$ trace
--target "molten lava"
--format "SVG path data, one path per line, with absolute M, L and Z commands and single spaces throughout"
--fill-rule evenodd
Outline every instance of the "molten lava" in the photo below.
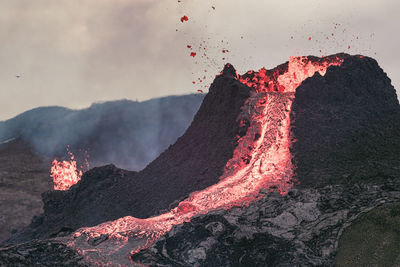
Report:
M 54 186 L 54 190 L 60 190 L 62 191 L 69 190 L 71 186 L 72 186 L 81 180 L 82 170 L 78 170 L 77 163 L 75 157 L 72 152 L 71 153 L 67 148 L 67 152 L 70 159 L 68 160 L 59 161 L 56 159 L 53 160 L 51 170 L 51 175 L 50 175 L 53 179 Z M 89 168 L 89 164 L 86 158 L 85 163 L 88 170 Z M 80 167 L 83 168 L 83 166 Z
M 342 64 L 343 60 L 336 56 L 331 57 L 321 58 L 312 60 L 307 57 L 290 57 L 289 61 L 287 65 L 287 70 L 283 73 L 281 66 L 272 70 L 267 70 L 263 67 L 259 72 L 249 71 L 239 79 L 241 82 L 254 89 L 258 92 L 271 92 L 275 91 L 282 92 L 295 92 L 296 88 L 306 79 L 313 76 L 317 72 L 322 76 L 324 76 L 328 67 L 333 66 L 338 66 Z M 285 67 L 286 63 L 282 67 Z
M 188 21 L 188 17 L 185 15 L 186 16 L 182 16 L 180 20 L 183 24 L 184 21 Z
M 189 221 L 194 215 L 205 214 L 216 209 L 229 209 L 234 206 L 246 205 L 262 196 L 259 191 L 274 190 L 284 194 L 292 187 L 294 172 L 290 150 L 291 143 L 290 132 L 290 114 L 296 88 L 306 79 L 312 76 L 317 72 L 324 76 L 328 67 L 341 65 L 343 60 L 338 57 L 315 58 L 301 57 L 292 57 L 289 62 L 271 70 L 262 69 L 258 72 L 251 71 L 242 76 L 237 76 L 237 80 L 254 89 L 246 102 L 238 119 L 241 125 L 248 125 L 246 133 L 242 136 L 237 135 L 238 143 L 231 159 L 227 162 L 224 172 L 218 183 L 203 190 L 193 193 L 172 210 L 159 216 L 146 219 L 140 219 L 128 216 L 92 227 L 82 228 L 75 232 L 73 240 L 68 245 L 83 248 L 82 253 L 87 256 L 94 248 L 87 244 L 87 239 L 100 238 L 105 235 L 109 239 L 106 246 L 98 245 L 95 250 L 104 260 L 120 256 L 127 257 L 125 250 L 135 248 L 130 251 L 131 255 L 149 246 L 176 225 Z

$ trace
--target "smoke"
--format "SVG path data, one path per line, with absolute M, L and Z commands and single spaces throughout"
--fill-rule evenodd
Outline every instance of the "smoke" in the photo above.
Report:
M 97 166 L 112 163 L 120 167 L 132 170 L 140 170 L 156 157 L 179 137 L 182 135 L 191 122 L 203 99 L 203 95 L 185 95 L 183 96 L 172 96 L 154 99 L 143 102 L 124 100 L 94 104 L 87 109 L 79 110 L 73 110 L 61 107 L 43 107 L 34 109 L 21 114 L 14 118 L 0 123 L 0 142 L 13 138 L 21 138 L 29 144 L 40 154 L 48 158 L 66 156 L 66 149 L 68 145 L 71 151 L 82 157 L 85 150 L 90 156 L 90 166 Z
M 375 57 L 391 78 L 395 87 L 400 91 L 400 74 L 398 48 L 400 44 L 400 37 L 393 31 L 394 25 L 399 25 L 400 2 L 392 0 L 321 1 L 317 0 L 289 1 L 253 0 L 246 1 L 214 0 L 197 1 L 155 0 L 84 0 L 79 2 L 79 9 L 74 1 L 62 0 L 1 0 L 0 35 L 2 41 L 0 52 L 0 78 L 2 82 L 0 96 L 0 119 L 7 119 L 28 109 L 41 106 L 56 105 L 74 108 L 83 108 L 96 101 L 105 101 L 126 98 L 143 100 L 173 94 L 184 94 L 205 88 L 191 82 L 206 74 L 203 84 L 208 85 L 226 62 L 232 63 L 240 74 L 250 69 L 271 68 L 295 55 L 327 55 L 345 51 L 351 54 L 360 54 Z M 207 60 L 202 60 L 203 50 L 198 49 L 200 44 L 207 44 Z M 197 57 L 191 57 L 186 45 L 192 45 Z M 186 14 L 190 20 L 182 24 L 180 18 Z M 229 53 L 222 54 L 221 49 L 229 49 Z

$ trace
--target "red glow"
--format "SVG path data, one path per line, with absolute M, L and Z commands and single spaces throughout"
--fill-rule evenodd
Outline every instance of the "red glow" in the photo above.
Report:
M 182 17 L 180 18 L 182 19 L 180 19 L 183 24 L 184 21 L 188 21 L 188 17 L 186 15 Z
M 70 160 L 59 161 L 56 159 L 53 160 L 51 170 L 51 175 L 50 175 L 53 179 L 54 186 L 54 190 L 63 190 L 61 191 L 69 190 L 70 187 L 80 181 L 83 172 L 77 169 L 77 164 L 72 153 L 68 152 L 70 156 Z
M 62 191 L 69 190 L 69 188 L 75 184 L 80 181 L 84 169 L 85 170 L 89 170 L 89 162 L 88 160 L 89 156 L 85 150 L 84 153 L 84 160 L 83 164 L 78 169 L 74 154 L 69 150 L 69 146 L 67 146 L 67 153 L 69 157 L 69 160 L 58 161 L 57 159 L 53 159 L 51 170 L 51 175 L 50 175 L 53 179 L 54 186 L 54 190 L 60 190 Z M 78 150 L 81 151 L 83 150 Z
M 190 49 L 193 47 L 191 45 L 187 45 L 187 48 Z
M 195 57 L 196 55 L 196 53 L 195 52 L 191 52 L 190 55 L 191 57 Z
M 250 125 L 244 136 L 237 136 L 238 144 L 231 159 L 227 162 L 224 172 L 218 183 L 198 192 L 194 192 L 174 209 L 158 216 L 146 219 L 140 219 L 128 216 L 92 227 L 82 228 L 75 232 L 74 238 L 69 245 L 73 247 L 80 238 L 94 238 L 106 234 L 110 237 L 104 251 L 99 247 L 95 249 L 103 256 L 108 251 L 109 259 L 131 247 L 130 255 L 134 254 L 150 245 L 176 225 L 189 221 L 194 215 L 205 214 L 216 209 L 229 209 L 235 206 L 247 205 L 261 197 L 260 190 L 276 190 L 284 194 L 292 187 L 294 166 L 292 164 L 290 129 L 290 114 L 296 88 L 306 79 L 312 76 L 317 72 L 321 75 L 325 75 L 327 68 L 334 65 L 340 65 L 344 61 L 337 57 L 332 57 L 313 59 L 306 57 L 291 57 L 288 63 L 271 70 L 262 69 L 258 72 L 250 71 L 242 76 L 237 76 L 238 80 L 255 90 L 243 107 L 240 123 L 246 123 Z M 81 247 L 93 250 L 86 242 L 80 242 Z M 114 250 L 110 251 L 113 246 Z
M 275 91 L 282 92 L 295 92 L 295 89 L 306 79 L 313 76 L 317 71 L 321 76 L 325 75 L 326 71 L 329 66 L 337 66 L 342 64 L 343 60 L 337 57 L 322 58 L 317 61 L 313 62 L 307 57 L 290 57 L 288 65 L 288 69 L 284 74 L 279 74 L 279 69 L 269 70 L 263 68 L 257 72 L 251 71 L 241 77 L 240 76 L 240 81 L 248 86 L 253 88 L 259 92 L 271 92 Z

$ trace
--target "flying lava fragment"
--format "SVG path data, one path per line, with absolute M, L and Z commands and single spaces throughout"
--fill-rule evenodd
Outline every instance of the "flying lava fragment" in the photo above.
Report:
M 188 17 L 186 15 L 182 17 L 180 18 L 182 19 L 180 19 L 183 24 L 184 21 L 188 21 Z

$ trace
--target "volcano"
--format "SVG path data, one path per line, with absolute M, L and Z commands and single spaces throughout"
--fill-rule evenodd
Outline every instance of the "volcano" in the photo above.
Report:
M 265 256 L 274 249 L 277 254 L 296 251 L 294 233 L 273 231 L 273 223 L 291 229 L 302 222 L 314 223 L 324 213 L 317 202 L 318 191 L 313 195 L 310 190 L 323 190 L 332 185 L 344 188 L 351 183 L 370 182 L 392 182 L 399 178 L 400 126 L 400 109 L 395 91 L 389 79 L 373 58 L 339 54 L 327 57 L 297 57 L 271 70 L 250 71 L 240 76 L 229 63 L 213 83 L 192 123 L 183 136 L 140 172 L 125 171 L 112 165 L 95 168 L 85 173 L 79 182 L 66 191 L 50 191 L 43 194 L 44 213 L 33 220 L 30 226 L 13 236 L 8 242 L 19 242 L 33 239 L 58 238 L 94 262 L 128 264 L 126 260 L 153 265 L 161 262 L 178 266 L 199 265 L 233 265 L 243 259 L 215 258 L 211 248 L 227 240 L 220 232 L 233 233 L 237 224 L 225 217 L 240 210 L 240 216 L 252 216 L 256 225 L 263 219 L 271 224 L 268 229 L 259 227 L 263 234 L 249 228 L 250 237 L 259 234 L 257 238 L 241 237 L 238 242 L 231 242 L 232 249 L 220 250 L 221 255 L 237 253 L 242 248 L 252 248 L 256 256 L 247 259 L 249 264 L 259 264 L 260 253 L 255 244 L 267 239 Z M 196 233 L 191 227 L 206 231 L 191 238 L 199 241 L 190 243 L 191 253 L 175 242 L 185 244 L 191 233 Z M 304 202 L 287 200 L 297 190 L 306 190 L 297 198 Z M 314 255 L 315 263 L 324 263 L 333 252 L 329 252 L 324 260 Z M 303 254 L 311 251 L 304 242 Z M 340 206 L 334 206 L 331 212 L 340 212 Z M 273 264 L 278 263 L 273 258 L 272 253 L 269 260 Z M 273 210 L 265 211 L 267 207 L 261 205 L 269 205 Z M 242 223 L 243 228 L 251 226 Z M 374 194 L 382 194 L 378 189 Z M 178 253 L 177 249 L 188 253 Z

